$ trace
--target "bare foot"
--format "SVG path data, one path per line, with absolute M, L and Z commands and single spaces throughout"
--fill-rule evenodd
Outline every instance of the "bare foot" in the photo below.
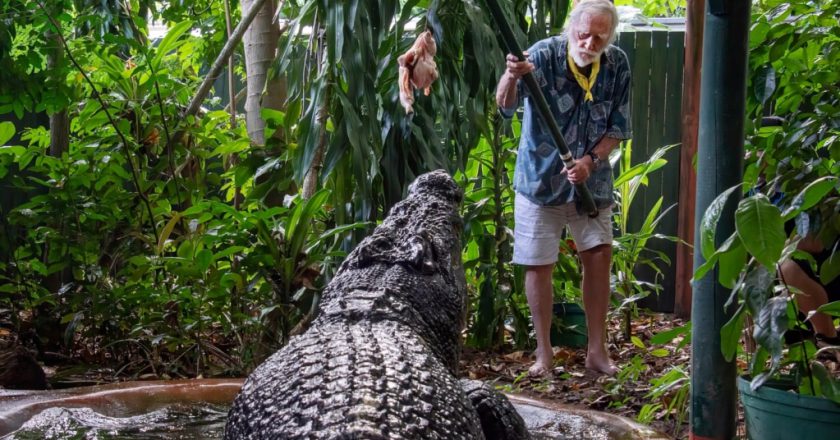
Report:
M 540 377 L 551 373 L 554 359 L 552 350 L 550 350 L 546 353 L 536 352 L 536 362 L 529 368 L 528 373 L 530 377 Z
M 585 367 L 588 369 L 605 375 L 612 376 L 617 373 L 618 369 L 612 362 L 606 354 L 602 354 L 598 355 L 594 354 L 588 354 L 585 363 Z

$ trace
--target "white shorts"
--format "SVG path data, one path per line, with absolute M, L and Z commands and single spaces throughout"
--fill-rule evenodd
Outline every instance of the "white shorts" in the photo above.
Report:
M 518 192 L 515 197 L 514 214 L 515 219 L 513 263 L 531 266 L 552 264 L 557 262 L 560 242 L 564 228 L 568 226 L 578 251 L 585 251 L 600 245 L 612 243 L 611 206 L 600 210 L 598 217 L 594 218 L 578 214 L 574 203 L 552 206 L 542 206 L 529 200 Z

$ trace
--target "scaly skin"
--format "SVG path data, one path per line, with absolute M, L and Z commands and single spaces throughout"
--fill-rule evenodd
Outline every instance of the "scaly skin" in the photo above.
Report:
M 462 219 L 456 214 L 463 195 L 453 180 L 442 170 L 421 175 L 412 185 L 407 198 L 394 206 L 386 220 L 350 254 L 325 290 L 320 312 L 310 328 L 258 367 L 247 380 L 230 413 L 224 438 L 228 439 L 485 439 L 478 413 L 473 405 L 476 395 L 473 386 L 469 397 L 455 375 L 460 355 L 460 334 L 465 322 L 466 296 L 464 274 L 460 259 Z M 502 400 L 497 411 L 513 414 L 514 423 L 522 423 L 524 431 L 524 424 L 504 397 L 496 393 Z

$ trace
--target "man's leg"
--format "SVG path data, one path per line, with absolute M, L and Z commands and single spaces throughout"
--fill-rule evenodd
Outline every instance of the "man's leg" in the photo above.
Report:
M 553 366 L 553 351 L 550 340 L 550 329 L 553 311 L 553 295 L 552 280 L 553 264 L 546 265 L 525 267 L 525 290 L 531 314 L 537 343 L 536 360 L 529 370 L 529 374 L 539 376 L 550 372 Z
M 585 365 L 589 369 L 610 375 L 616 374 L 617 369 L 611 362 L 606 345 L 606 321 L 609 303 L 610 287 L 611 245 L 603 244 L 587 250 L 580 252 L 584 270 L 582 287 L 587 325 L 588 347 Z

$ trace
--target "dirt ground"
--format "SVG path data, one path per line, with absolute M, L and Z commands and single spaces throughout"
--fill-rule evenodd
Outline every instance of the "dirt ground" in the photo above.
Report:
M 650 420 L 640 420 L 675 438 L 688 438 L 688 376 L 690 368 L 690 345 L 682 342 L 685 336 L 680 334 L 664 344 L 651 343 L 653 336 L 684 327 L 685 322 L 671 315 L 661 314 L 649 314 L 633 319 L 631 338 L 626 340 L 622 332 L 620 319 L 610 320 L 609 343 L 613 359 L 621 369 L 615 377 L 609 377 L 591 372 L 584 367 L 585 349 L 577 348 L 555 347 L 555 365 L 552 376 L 538 378 L 528 377 L 527 370 L 533 361 L 530 351 L 505 350 L 498 352 L 491 352 L 466 349 L 462 358 L 462 370 L 468 377 L 494 383 L 502 391 L 525 394 L 543 399 L 548 399 L 583 408 L 604 411 L 637 420 L 640 412 L 645 411 Z M 668 372 L 671 379 L 659 389 L 654 381 Z M 643 411 L 645 404 L 652 405 Z

